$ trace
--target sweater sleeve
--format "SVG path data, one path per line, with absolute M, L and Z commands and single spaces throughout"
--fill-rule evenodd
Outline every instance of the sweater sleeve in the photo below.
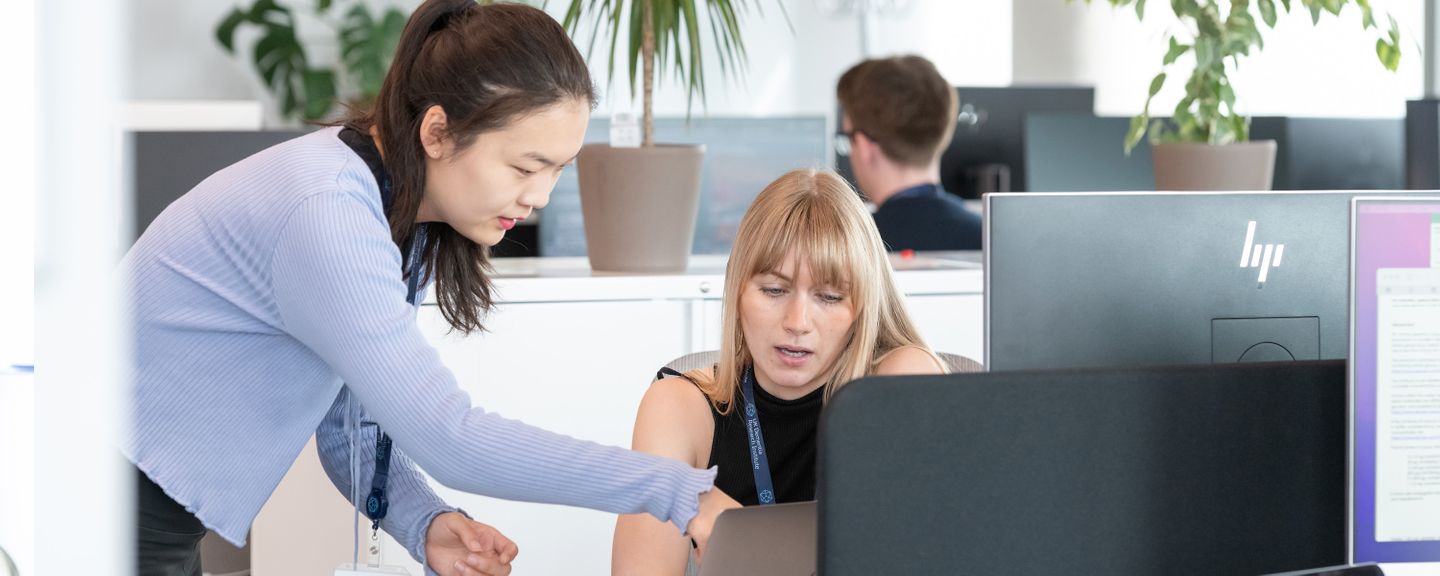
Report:
M 617 513 L 648 513 L 683 530 L 698 510 L 698 496 L 713 486 L 714 470 L 699 470 L 674 460 L 570 438 L 490 413 L 472 404 L 418 328 L 400 273 L 400 253 L 390 239 L 388 227 L 360 199 L 341 193 L 321 193 L 304 200 L 292 212 L 279 233 L 270 265 L 273 298 L 284 330 L 329 365 L 401 450 L 438 482 L 454 489 L 505 499 L 576 506 Z

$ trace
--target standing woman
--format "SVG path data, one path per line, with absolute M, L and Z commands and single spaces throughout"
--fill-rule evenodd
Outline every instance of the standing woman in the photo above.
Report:
M 545 204 L 560 172 L 577 156 L 595 98 L 586 64 L 558 23 L 539 9 L 518 5 L 479 6 L 472 0 L 426 0 L 409 19 L 373 111 L 261 152 L 211 176 L 160 214 L 126 257 L 136 332 L 134 430 L 122 447 L 138 473 L 138 573 L 199 575 L 198 542 L 207 527 L 238 546 L 245 541 L 250 524 L 313 432 L 325 470 L 343 494 L 360 493 L 358 505 L 426 567 L 438 574 L 506 574 L 518 549 L 502 535 L 445 504 L 427 486 L 417 467 L 448 487 L 495 497 L 578 506 L 619 513 L 646 513 L 691 535 L 702 549 L 717 514 L 736 503 L 713 486 L 716 471 L 695 469 L 679 461 L 570 439 L 475 408 L 416 326 L 417 305 L 432 282 L 441 313 L 456 331 L 474 333 L 493 303 L 486 253 L 511 227 Z M 352 486 L 351 445 L 360 471 Z

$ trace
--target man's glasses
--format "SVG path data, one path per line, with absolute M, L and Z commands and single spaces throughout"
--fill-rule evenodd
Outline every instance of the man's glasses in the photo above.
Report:
M 838 131 L 834 136 L 834 149 L 838 155 L 848 157 L 851 153 L 855 135 L 865 133 L 859 130 Z M 870 136 L 866 134 L 867 138 Z

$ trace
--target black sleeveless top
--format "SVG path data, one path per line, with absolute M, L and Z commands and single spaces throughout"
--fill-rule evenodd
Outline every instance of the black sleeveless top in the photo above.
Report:
M 756 385 L 756 404 L 769 462 L 777 503 L 810 501 L 815 499 L 816 469 L 816 442 L 819 415 L 823 407 L 824 387 L 795 400 L 778 399 Z M 759 501 L 750 460 L 749 443 L 743 415 L 743 401 L 738 390 L 730 414 L 722 415 L 710 404 L 714 427 L 708 466 L 719 466 L 715 486 L 745 506 L 759 505 Z M 678 376 L 673 371 L 663 370 L 661 376 Z

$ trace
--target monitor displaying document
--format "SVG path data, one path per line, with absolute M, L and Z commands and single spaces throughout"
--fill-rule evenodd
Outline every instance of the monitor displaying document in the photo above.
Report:
M 1352 388 L 1351 451 L 1351 549 L 1353 562 L 1382 562 L 1387 574 L 1402 574 L 1424 562 L 1425 570 L 1440 570 L 1440 193 L 1432 198 L 1357 197 L 1353 201 L 1351 235 L 1351 326 L 1350 379 Z

